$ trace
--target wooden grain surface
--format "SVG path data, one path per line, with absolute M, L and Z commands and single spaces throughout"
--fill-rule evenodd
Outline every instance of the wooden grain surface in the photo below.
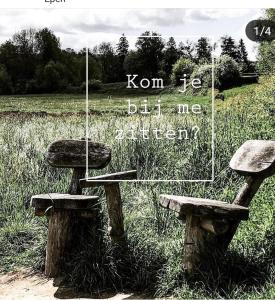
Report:
M 137 177 L 137 171 L 135 170 L 130 170 L 128 171 L 113 173 L 105 175 L 98 176 L 85 178 L 84 179 L 80 179 L 80 185 L 82 188 L 93 187 L 111 184 L 114 182 L 118 182 L 122 180 L 129 180 L 136 179 Z
M 89 206 L 96 202 L 99 198 L 98 196 L 73 195 L 68 194 L 51 193 L 47 194 L 34 195 L 31 200 L 31 206 L 36 208 L 37 209 L 45 209 L 49 207 L 53 207 L 59 209 L 82 209 L 89 208 Z
M 50 165 L 54 167 L 67 168 L 86 168 L 86 140 L 59 140 L 54 142 L 49 146 L 47 154 L 47 160 Z M 95 169 L 102 169 L 110 162 L 111 158 L 111 149 L 106 145 L 101 143 L 97 143 L 89 141 L 88 144 L 88 167 Z
M 248 208 L 220 201 L 213 200 L 209 199 L 197 198 L 181 196 L 169 195 L 160 195 L 160 204 L 164 207 L 176 212 L 180 215 L 212 216 L 226 217 L 230 218 L 243 219 L 248 219 L 249 212 Z
M 232 158 L 230 162 L 230 167 L 234 170 L 243 175 L 251 175 L 262 176 L 267 177 L 275 174 L 275 141 L 265 140 L 249 140 L 244 143 L 236 152 Z

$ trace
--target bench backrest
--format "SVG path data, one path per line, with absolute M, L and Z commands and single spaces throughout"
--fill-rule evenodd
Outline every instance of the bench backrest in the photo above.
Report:
M 237 172 L 242 175 L 248 176 L 265 178 L 271 176 L 275 174 L 275 141 L 269 140 L 248 140 L 238 149 L 232 158 L 230 162 L 230 167 Z
M 84 140 L 59 140 L 54 142 L 49 146 L 46 157 L 49 164 L 54 167 L 61 168 L 73 168 L 73 172 L 71 182 L 68 191 L 69 194 L 78 195 L 82 193 L 82 188 L 81 188 L 79 180 L 85 177 L 86 171 L 86 166 L 91 169 L 101 169 L 108 165 L 111 159 L 111 149 L 107 146 L 105 144 L 88 141 L 88 143 Z
M 47 154 L 47 160 L 50 165 L 54 167 L 63 168 L 86 168 L 86 162 L 88 162 L 88 167 L 92 169 L 101 169 L 108 165 L 111 159 L 111 149 L 107 146 L 101 143 L 97 143 L 89 141 L 87 144 L 85 140 L 59 140 L 54 142 L 49 146 Z

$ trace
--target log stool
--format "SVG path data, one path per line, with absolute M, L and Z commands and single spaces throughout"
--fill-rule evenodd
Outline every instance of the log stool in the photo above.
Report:
M 48 234 L 45 267 L 45 274 L 50 277 L 54 277 L 58 274 L 61 267 L 61 263 L 70 247 L 72 241 L 71 238 L 71 232 L 72 222 L 75 217 L 80 217 L 91 218 L 96 217 L 96 212 L 91 208 L 98 201 L 99 197 L 95 196 L 74 195 L 66 194 L 51 193 L 49 194 L 34 195 L 31 200 L 31 206 L 35 208 L 35 216 L 42 216 L 47 215 L 49 219 L 48 226 Z
M 253 197 L 256 193 L 264 179 L 275 174 L 275 141 L 255 140 L 251 140 L 244 143 L 235 153 L 230 162 L 230 167 L 238 173 L 247 177 L 246 182 L 236 197 L 232 204 L 214 200 L 170 195 L 160 195 L 160 205 L 175 212 L 180 220 L 186 222 L 185 227 L 184 250 L 183 266 L 190 274 L 201 268 L 205 264 L 213 257 L 222 255 L 227 249 L 236 231 L 241 220 L 247 220 L 249 212 L 248 207 Z
M 46 252 L 45 273 L 47 276 L 54 277 L 60 273 L 62 266 L 62 262 L 65 256 L 66 252 L 70 250 L 72 238 L 72 228 L 76 219 L 81 218 L 91 218 L 91 226 L 97 227 L 98 215 L 98 196 L 86 196 L 82 195 L 82 187 L 79 180 L 85 178 L 86 166 L 90 169 L 101 169 L 108 165 L 111 159 L 111 149 L 106 145 L 83 140 L 60 140 L 51 144 L 48 149 L 46 157 L 47 161 L 52 167 L 63 168 L 72 168 L 73 172 L 71 181 L 67 194 L 59 193 L 53 193 L 37 195 L 33 196 L 31 200 L 31 206 L 35 208 L 35 215 L 39 216 L 43 216 L 47 215 L 49 222 L 47 248 Z M 121 199 L 118 185 L 109 185 L 105 189 L 107 201 L 107 207 L 110 202 L 113 214 L 109 214 L 109 222 L 114 226 L 114 235 L 118 238 L 124 235 L 124 231 Z M 130 171 L 126 178 L 131 178 L 136 177 L 136 171 Z M 112 178 L 113 174 L 109 174 L 110 178 Z

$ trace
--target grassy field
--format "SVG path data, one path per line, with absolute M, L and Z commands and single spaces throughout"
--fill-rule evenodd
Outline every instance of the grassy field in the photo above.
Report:
M 274 77 L 261 78 L 260 84 L 240 87 L 225 91 L 225 101 L 216 102 L 215 130 L 216 134 L 215 182 L 211 183 L 122 183 L 122 191 L 124 212 L 130 255 L 121 260 L 116 259 L 107 234 L 106 210 L 103 191 L 99 189 L 87 191 L 101 196 L 103 230 L 99 249 L 89 240 L 89 236 L 81 237 L 68 265 L 68 281 L 76 288 L 92 292 L 108 289 L 141 291 L 156 296 L 172 296 L 180 298 L 275 298 L 274 235 L 275 178 L 268 178 L 252 202 L 249 221 L 242 223 L 230 246 L 230 251 L 215 271 L 198 274 L 196 278 L 187 278 L 179 267 L 182 257 L 182 225 L 173 214 L 158 206 L 158 196 L 161 192 L 217 199 L 230 202 L 243 182 L 242 178 L 230 170 L 228 166 L 229 161 L 236 149 L 247 139 L 275 139 Z M 0 96 L 0 202 L 0 266 L 2 273 L 21 266 L 30 266 L 42 270 L 45 253 L 46 233 L 46 219 L 34 217 L 30 209 L 26 211 L 24 203 L 31 195 L 46 192 L 63 192 L 67 190 L 70 174 L 68 170 L 53 169 L 46 164 L 44 154 L 47 147 L 54 140 L 64 138 L 76 138 L 84 136 L 85 128 L 85 117 L 82 112 L 86 110 L 83 96 L 53 95 L 41 96 Z M 129 95 L 108 97 L 107 93 L 91 95 L 91 135 L 94 140 L 106 142 L 113 147 L 113 159 L 103 173 L 136 168 L 142 178 L 153 179 L 161 177 L 166 178 L 170 173 L 175 178 L 200 178 L 207 177 L 211 168 L 210 137 L 209 129 L 210 115 L 207 109 L 207 117 L 199 120 L 186 117 L 186 122 L 199 124 L 206 130 L 197 141 L 188 141 L 180 145 L 174 144 L 156 143 L 153 138 L 144 142 L 139 139 L 133 141 L 125 140 L 120 143 L 114 142 L 112 129 L 118 123 L 123 128 L 127 128 L 129 121 L 137 121 L 132 117 L 126 116 L 122 113 L 125 109 L 124 104 Z M 174 105 L 181 102 L 200 103 L 207 108 L 210 104 L 209 96 L 187 97 L 183 100 L 182 95 L 171 92 L 162 95 L 165 112 L 173 112 Z M 178 121 L 175 114 L 165 114 L 162 124 L 178 127 Z M 148 95 L 148 102 L 153 104 L 157 95 Z M 147 96 L 134 95 L 135 103 Z
M 50 114 L 71 113 L 85 113 L 86 108 L 85 95 L 78 94 L 74 95 L 64 94 L 45 94 L 41 95 L 0 96 L 0 104 L 1 102 L 0 112 L 33 112 L 40 113 L 46 112 Z M 161 95 L 150 94 L 146 95 L 137 93 L 132 95 L 114 95 L 106 93 L 91 93 L 89 96 L 89 109 L 99 114 L 102 113 L 114 113 L 120 111 L 124 111 L 127 106 L 126 100 L 130 98 L 133 103 L 140 104 L 144 99 L 148 99 L 149 107 L 151 107 L 153 102 L 155 103 L 157 99 L 164 99 L 163 104 L 163 108 L 166 109 L 172 108 L 179 103 L 191 103 L 209 104 L 210 96 L 200 96 L 196 97 L 188 96 L 184 96 L 179 93 L 173 93 Z

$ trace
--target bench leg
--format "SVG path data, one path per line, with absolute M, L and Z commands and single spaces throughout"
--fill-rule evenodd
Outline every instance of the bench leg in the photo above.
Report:
M 262 183 L 264 180 L 264 178 L 255 178 L 251 176 L 247 178 L 246 182 L 242 187 L 236 197 L 232 204 L 234 204 L 246 207 L 249 207 L 251 201 L 260 187 Z M 222 238 L 220 242 L 223 244 L 223 249 L 227 249 L 236 232 L 240 222 L 239 220 L 234 221 L 236 222 L 232 222 L 230 229 Z
M 184 245 L 184 249 L 183 268 L 190 274 L 198 270 L 202 270 L 206 266 L 218 260 L 224 252 L 222 243 L 219 243 L 220 239 L 220 234 L 222 235 L 224 231 L 228 231 L 228 224 L 223 222 L 216 223 L 212 220 L 201 219 L 200 217 L 192 215 L 188 215 L 186 218 L 185 230 Z
M 46 254 L 45 271 L 45 275 L 50 277 L 54 277 L 60 274 L 60 269 L 62 265 L 62 261 L 64 258 L 70 242 L 71 240 L 71 215 L 70 211 L 66 210 L 61 210 L 59 211 L 55 211 L 51 212 L 49 217 L 48 232 L 48 237 Z
M 123 241 L 125 237 L 123 216 L 122 207 L 122 203 L 120 190 L 119 183 L 113 183 L 111 184 L 107 184 L 104 186 L 106 195 L 107 205 L 109 220 L 109 233 L 111 238 L 114 242 L 118 242 Z
M 192 273 L 197 268 L 201 261 L 201 257 L 200 257 L 204 247 L 204 233 L 203 229 L 200 228 L 200 218 L 192 215 L 188 215 L 187 217 L 186 215 L 185 231 L 184 244 L 184 250 L 183 267 L 188 273 Z

